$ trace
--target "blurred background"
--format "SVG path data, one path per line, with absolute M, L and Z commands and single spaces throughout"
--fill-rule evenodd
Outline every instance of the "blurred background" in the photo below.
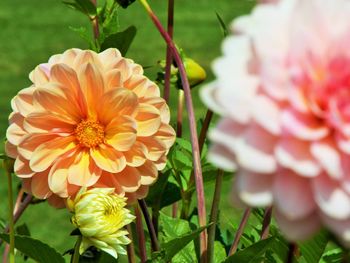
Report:
M 81 14 L 68 8 L 58 0 L 1 0 L 0 5 L 0 135 L 4 141 L 8 123 L 7 119 L 10 112 L 10 100 L 19 90 L 31 85 L 28 76 L 29 72 L 40 63 L 46 62 L 51 55 L 61 53 L 65 50 L 73 47 L 88 48 L 87 44 L 77 33 L 70 30 L 69 26 L 77 27 L 84 26 L 89 27 L 89 20 Z M 209 67 L 213 59 L 220 55 L 220 48 L 223 37 L 222 31 L 215 12 L 219 14 L 227 26 L 237 16 L 248 12 L 255 3 L 250 0 L 175 0 L 175 15 L 174 38 L 177 45 L 185 50 L 187 55 L 197 61 L 206 69 L 208 76 L 206 83 L 214 78 Z M 137 33 L 127 56 L 143 66 L 150 66 L 145 72 L 150 79 L 154 80 L 159 69 L 156 65 L 157 61 L 165 58 L 166 47 L 163 40 L 140 4 L 137 1 L 126 10 L 120 8 L 119 18 L 121 31 L 134 24 L 137 28 Z M 32 236 L 45 241 L 62 252 L 72 247 L 76 239 L 68 237 L 72 227 L 69 220 L 70 216 L 66 210 L 56 210 L 50 207 L 45 202 L 28 207 L 18 224 L 26 222 L 30 229 Z M 235 228 L 238 220 L 234 220 L 239 214 L 232 213 L 232 209 L 227 200 L 228 194 L 223 193 L 221 209 L 221 223 L 226 225 L 229 229 Z M 0 169 L 0 220 L 6 221 L 7 215 L 7 184 L 5 174 Z M 163 23 L 166 24 L 167 8 L 167 0 L 149 0 L 150 4 Z M 196 87 L 193 92 L 196 115 L 197 120 L 204 118 L 206 109 L 199 100 L 198 91 L 200 87 Z M 174 118 L 176 114 L 176 90 L 172 90 L 170 106 Z M 208 203 L 210 206 L 213 186 L 205 189 Z M 225 193 L 229 193 L 230 183 L 225 183 Z M 184 129 L 184 137 L 189 135 L 186 123 Z M 19 181 L 15 179 L 14 187 L 18 187 Z M 0 148 L 0 153 L 4 152 L 2 142 Z

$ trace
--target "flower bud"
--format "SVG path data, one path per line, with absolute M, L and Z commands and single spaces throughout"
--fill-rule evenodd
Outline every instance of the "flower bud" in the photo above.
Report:
M 203 82 L 206 78 L 206 73 L 205 71 L 197 62 L 190 58 L 186 57 L 185 57 L 183 61 L 186 72 L 191 88 Z
M 80 230 L 82 237 L 82 242 L 79 251 L 81 255 L 86 249 L 92 246 L 102 250 L 116 258 L 118 257 L 118 254 L 126 254 L 126 251 L 123 246 L 130 243 L 130 239 L 127 237 L 128 233 L 124 228 L 124 227 L 132 222 L 135 217 L 131 214 L 129 210 L 125 208 L 127 198 L 115 194 L 113 188 L 93 188 L 95 189 L 88 190 L 82 189 L 77 195 L 74 200 L 70 199 L 67 200 L 67 207 L 74 214 L 71 220 L 74 225 Z

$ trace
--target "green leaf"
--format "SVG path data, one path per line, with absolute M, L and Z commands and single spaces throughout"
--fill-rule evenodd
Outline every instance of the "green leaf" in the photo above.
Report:
M 117 0 L 115 1 L 119 3 L 118 4 L 124 8 L 126 8 L 134 2 L 136 1 L 134 0 Z
M 226 257 L 226 251 L 224 247 L 219 241 L 215 241 L 214 244 L 214 261 L 212 262 L 216 263 L 220 263 L 224 261 Z
M 26 236 L 30 236 L 30 234 L 31 236 L 30 231 L 28 227 L 25 223 L 22 224 L 16 227 L 16 233 L 19 235 Z
M 235 262 L 244 263 L 263 262 L 263 257 L 265 253 L 275 241 L 276 240 L 272 237 L 269 238 L 264 240 L 262 240 L 244 249 L 237 252 L 233 255 L 227 258 L 224 262 L 227 263 L 237 263 Z
M 319 262 L 326 263 L 339 263 L 344 262 L 344 253 L 340 248 L 336 248 L 326 252 L 322 258 L 323 259 Z
M 300 244 L 298 244 L 301 251 L 302 256 L 305 258 L 306 262 L 311 263 L 318 263 L 320 260 L 323 254 L 328 242 L 328 234 L 326 231 L 322 231 L 310 240 L 307 241 Z
M 101 51 L 105 50 L 109 48 L 117 48 L 122 54 L 124 57 L 127 52 L 136 34 L 136 28 L 135 26 L 131 26 L 126 29 L 126 30 L 112 34 L 109 36 L 105 38 L 105 39 L 101 45 Z
M 89 0 L 74 0 L 73 2 L 71 1 L 63 1 L 63 3 L 74 9 L 83 13 L 84 14 L 89 15 L 87 16 L 92 17 L 96 16 L 97 12 L 96 6 Z
M 48 263 L 46 262 L 55 263 L 65 263 L 64 258 L 54 249 L 48 245 L 36 239 L 27 236 L 15 235 L 15 248 L 24 254 L 31 258 L 40 263 Z M 5 242 L 9 243 L 9 234 L 0 234 L 0 238 L 4 240 Z
M 215 11 L 216 15 L 216 16 L 220 24 L 223 34 L 223 35 L 225 38 L 228 34 L 228 30 L 226 25 L 220 15 L 216 12 Z
M 147 205 L 158 210 L 175 202 L 181 199 L 181 197 L 180 188 L 175 184 L 168 181 L 169 176 L 171 172 L 172 171 L 168 170 L 164 174 L 160 175 L 158 179 L 155 184 L 154 184 L 150 187 L 149 192 L 146 198 Z M 168 194 L 163 194 L 166 193 Z

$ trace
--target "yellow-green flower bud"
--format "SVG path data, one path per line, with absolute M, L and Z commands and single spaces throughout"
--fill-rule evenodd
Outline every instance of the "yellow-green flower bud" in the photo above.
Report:
M 130 239 L 127 237 L 128 233 L 124 228 L 124 227 L 132 222 L 135 217 L 131 214 L 129 210 L 125 208 L 127 198 L 115 194 L 113 188 L 95 188 L 87 191 L 84 189 L 79 192 L 74 200 L 68 199 L 67 202 L 68 209 L 72 211 L 74 215 L 71 220 L 74 225 L 80 230 L 82 237 L 82 242 L 79 251 L 81 255 L 85 250 L 91 246 L 94 246 L 108 253 L 117 259 L 118 254 L 126 254 L 126 251 L 123 246 L 130 243 Z
M 206 73 L 204 69 L 196 62 L 192 59 L 185 57 L 183 61 L 186 72 L 189 82 L 190 86 L 193 87 L 199 84 L 205 80 L 206 78 Z

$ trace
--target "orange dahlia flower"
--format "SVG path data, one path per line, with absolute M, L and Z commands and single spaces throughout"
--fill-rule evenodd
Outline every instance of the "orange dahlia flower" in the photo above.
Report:
M 165 165 L 167 152 L 174 142 L 175 136 L 173 128 L 168 124 L 170 118 L 168 106 L 161 97 L 158 86 L 144 76 L 142 67 L 129 59 L 123 58 L 117 49 L 108 49 L 98 54 L 90 50 L 71 49 L 61 54 L 52 56 L 47 63 L 38 65 L 29 75 L 33 85 L 20 91 L 12 100 L 12 112 L 9 117 L 10 126 L 7 131 L 7 140 L 6 151 L 9 156 L 15 158 L 14 170 L 18 177 L 22 178 L 25 188 L 35 196 L 42 199 L 48 198 L 55 205 L 59 205 L 60 200 L 76 194 L 81 187 L 100 187 L 115 188 L 117 193 L 124 193 L 131 199 L 139 198 L 147 193 L 147 187 L 156 180 L 158 173 Z

